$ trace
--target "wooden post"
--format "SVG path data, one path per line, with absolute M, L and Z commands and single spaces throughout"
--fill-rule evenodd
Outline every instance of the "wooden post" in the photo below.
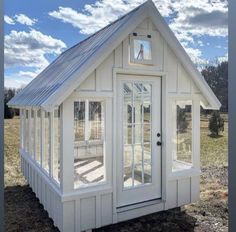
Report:
M 65 193 L 73 191 L 74 185 L 74 124 L 73 109 L 74 105 L 72 100 L 69 98 L 64 101 L 62 105 L 61 124 L 61 154 L 60 171 L 61 189 L 63 193 Z

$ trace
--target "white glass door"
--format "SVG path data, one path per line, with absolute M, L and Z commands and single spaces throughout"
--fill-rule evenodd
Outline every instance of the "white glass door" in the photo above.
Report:
M 117 196 L 118 206 L 122 206 L 159 198 L 161 197 L 161 147 L 156 144 L 161 139 L 156 134 L 161 132 L 161 83 L 160 78 L 156 77 L 131 76 L 119 75 L 118 82 L 118 96 L 117 112 L 119 112 L 117 125 L 118 147 L 117 161 L 118 192 Z

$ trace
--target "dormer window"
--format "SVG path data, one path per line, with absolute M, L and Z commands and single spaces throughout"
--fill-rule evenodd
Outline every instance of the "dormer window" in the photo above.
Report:
M 151 36 L 140 36 L 135 34 L 131 36 L 130 45 L 130 61 L 131 63 L 146 64 L 152 64 L 152 53 Z

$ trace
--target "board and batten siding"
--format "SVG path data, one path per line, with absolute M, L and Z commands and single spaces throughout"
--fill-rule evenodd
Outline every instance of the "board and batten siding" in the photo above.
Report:
M 91 229 L 96 228 L 147 214 L 164 210 L 180 206 L 198 200 L 199 196 L 199 174 L 193 175 L 189 174 L 181 176 L 170 177 L 171 167 L 171 149 L 166 146 L 164 155 L 167 157 L 162 165 L 165 172 L 163 179 L 165 189 L 162 201 L 150 205 L 146 205 L 141 208 L 135 208 L 124 211 L 118 211 L 115 204 L 116 200 L 115 163 L 116 157 L 112 151 L 116 141 L 113 133 L 109 134 L 112 139 L 111 145 L 112 149 L 105 155 L 110 157 L 110 165 L 107 170 L 110 181 L 104 188 L 100 186 L 89 189 L 85 192 L 72 190 L 72 180 L 71 179 L 61 185 L 62 194 L 54 189 L 53 186 L 42 173 L 30 160 L 30 158 L 21 153 L 21 167 L 24 175 L 38 198 L 53 220 L 55 225 L 63 232 L 78 232 Z M 147 34 L 151 33 L 153 44 L 153 55 L 154 65 L 150 66 L 134 65 L 129 63 L 128 59 L 129 55 L 129 37 L 123 40 L 118 47 L 113 50 L 104 60 L 88 77 L 63 104 L 64 110 L 63 117 L 62 130 L 66 134 L 62 134 L 65 144 L 73 135 L 72 122 L 70 122 L 70 128 L 66 124 L 72 116 L 72 106 L 69 107 L 68 102 L 71 102 L 70 98 L 76 96 L 98 97 L 109 96 L 111 115 L 115 106 L 115 86 L 114 68 L 118 68 L 128 70 L 156 71 L 165 73 L 165 92 L 166 104 L 165 108 L 166 115 L 170 115 L 171 110 L 171 99 L 176 96 L 188 96 L 193 97 L 200 111 L 200 92 L 192 80 L 161 35 L 159 31 L 155 28 L 150 20 L 148 18 L 133 31 Z M 61 177 L 66 181 L 69 175 L 71 178 L 73 170 L 67 170 L 68 165 L 72 164 L 72 157 L 68 158 L 68 151 L 73 157 L 73 146 L 72 141 L 68 141 L 72 148 L 63 147 L 62 168 L 63 173 Z M 170 140 L 172 134 L 168 131 L 165 131 L 166 140 Z M 199 138 L 196 138 L 196 151 L 199 152 Z M 170 118 L 168 116 L 165 122 L 167 130 Z M 110 119 L 111 128 L 114 126 L 115 120 Z M 68 133 L 72 133 L 68 138 Z M 199 136 L 199 130 L 196 135 Z

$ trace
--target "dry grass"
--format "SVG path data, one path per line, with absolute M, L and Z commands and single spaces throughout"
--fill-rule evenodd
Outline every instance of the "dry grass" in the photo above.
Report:
M 210 137 L 207 127 L 207 122 L 201 122 L 201 160 L 202 164 L 201 191 L 201 199 L 199 202 L 182 207 L 181 211 L 175 209 L 158 213 L 99 229 L 97 231 L 160 231 L 173 231 L 177 232 L 188 231 L 227 231 L 227 222 L 228 218 L 227 201 L 228 194 L 227 189 L 227 123 L 225 126 L 225 131 L 223 137 L 213 138 Z M 15 118 L 10 120 L 5 120 L 5 207 L 6 213 L 5 217 L 6 223 L 6 231 L 17 231 L 21 232 L 36 231 L 58 231 L 53 225 L 52 221 L 35 196 L 31 189 L 27 184 L 20 171 L 19 162 L 19 119 Z

